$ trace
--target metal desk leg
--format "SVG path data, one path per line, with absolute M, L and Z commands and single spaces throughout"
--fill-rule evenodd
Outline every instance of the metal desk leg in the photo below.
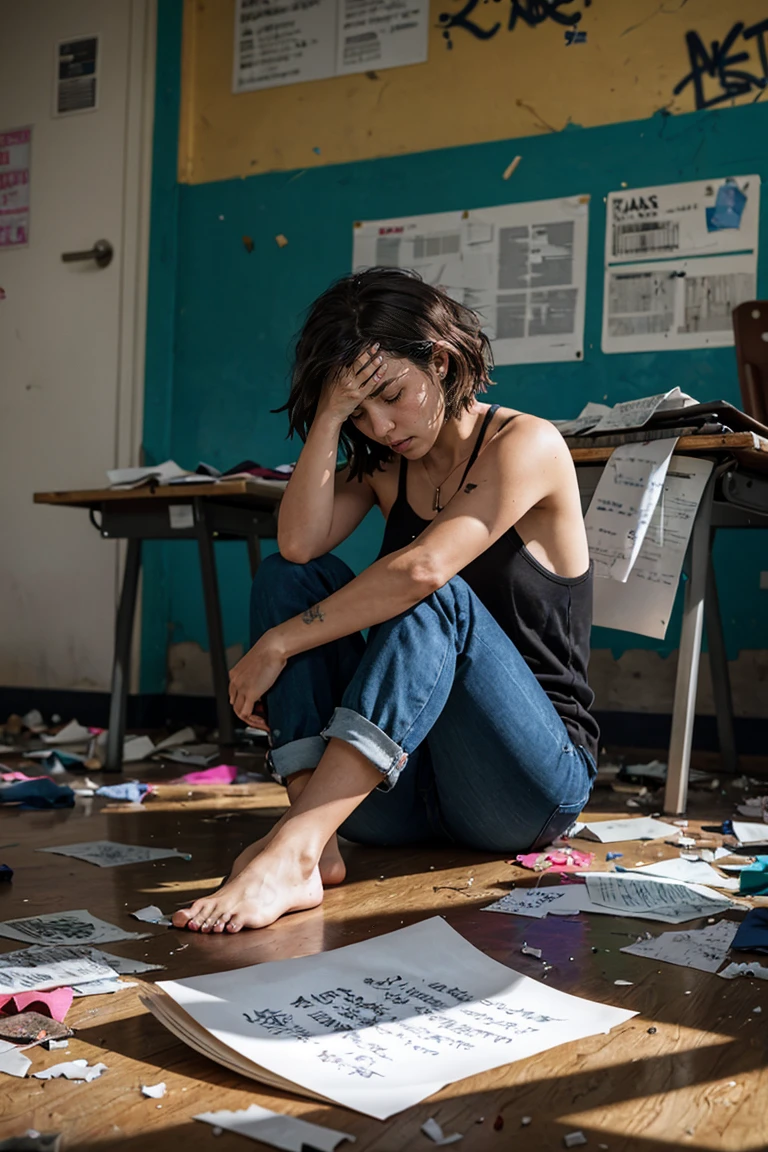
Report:
M 711 512 L 715 477 L 714 472 L 709 480 L 698 509 L 687 556 L 688 579 L 686 585 L 673 710 L 664 810 L 667 815 L 683 814 L 686 809 L 690 760 L 701 649 L 705 599 L 710 558 Z
M 251 575 L 252 579 L 254 577 L 261 561 L 260 538 L 256 535 L 248 535 L 247 540 L 248 553 Z
M 710 554 L 705 604 L 705 621 L 719 743 L 724 770 L 730 774 L 736 774 L 738 770 L 738 757 L 734 732 L 732 699 L 727 657 L 724 641 L 714 565 Z
M 128 539 L 122 588 L 116 622 L 106 760 L 103 771 L 121 771 L 126 722 L 126 709 L 130 672 L 130 663 L 134 618 L 141 559 L 141 539 Z
M 234 732 L 233 715 L 229 701 L 228 678 L 221 611 L 212 534 L 207 518 L 205 504 L 200 500 L 194 500 L 195 519 L 208 632 L 210 655 L 216 704 L 220 743 L 228 745 L 234 744 Z

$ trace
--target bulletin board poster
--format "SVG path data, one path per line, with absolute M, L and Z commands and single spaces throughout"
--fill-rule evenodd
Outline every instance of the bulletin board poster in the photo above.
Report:
M 29 242 L 30 178 L 31 127 L 0 132 L 0 250 L 26 246 Z

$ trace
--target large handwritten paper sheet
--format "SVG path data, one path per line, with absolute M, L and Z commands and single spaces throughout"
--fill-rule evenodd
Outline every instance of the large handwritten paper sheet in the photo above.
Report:
M 625 583 L 636 560 L 659 500 L 677 438 L 654 440 L 648 443 L 627 443 L 616 448 L 606 464 L 585 517 L 585 524 L 590 554 L 596 577 Z
M 243 1057 L 316 1095 L 382 1120 L 428 1097 L 448 1083 L 521 1059 L 571 1040 L 605 1032 L 629 1019 L 634 1013 L 568 995 L 526 977 L 483 955 L 438 917 L 403 929 L 326 953 L 158 985 L 201 1026 Z
M 183 857 L 183 854 L 174 849 L 139 846 L 103 840 L 42 848 L 36 850 L 76 858 L 101 867 L 113 867 L 130 863 L 137 864 L 173 857 Z
M 32 944 L 92 944 L 134 939 L 144 939 L 148 934 L 131 933 L 97 918 L 85 909 L 49 913 L 7 921 L 0 923 L 0 937 L 6 937 Z
M 626 870 L 637 874 L 648 875 L 719 888 L 729 891 L 738 891 L 739 887 L 738 879 L 725 878 L 714 868 L 708 863 L 702 860 L 691 861 L 678 856 L 648 865 Z
M 712 461 L 673 455 L 666 475 L 663 491 L 647 529 L 643 542 L 629 576 L 623 584 L 616 581 L 596 580 L 594 590 L 593 624 L 664 639 L 674 604 L 686 552 L 698 509 L 713 467 Z
M 627 953 L 708 972 L 716 972 L 725 958 L 738 928 L 735 922 L 726 919 L 698 930 L 664 933 L 657 937 L 641 940 L 620 950 Z
M 353 266 L 356 271 L 373 266 L 401 267 L 417 271 L 427 283 L 443 288 L 453 298 L 478 312 L 492 345 L 496 364 L 528 363 L 576 360 L 583 355 L 588 209 L 587 195 L 563 199 L 512 204 L 461 211 L 361 222 L 354 226 Z
M 731 313 L 738 304 L 755 297 L 759 222 L 760 176 L 752 175 L 613 192 L 608 195 L 607 214 L 602 352 L 610 353 L 733 345 Z

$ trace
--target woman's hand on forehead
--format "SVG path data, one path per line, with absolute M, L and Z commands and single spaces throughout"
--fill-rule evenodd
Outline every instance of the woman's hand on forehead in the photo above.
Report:
M 367 348 L 358 356 L 350 367 L 344 367 L 328 380 L 324 388 L 318 408 L 318 414 L 329 415 L 342 423 L 357 410 L 365 399 L 369 398 L 386 385 L 385 381 L 387 364 L 380 350 L 380 344 L 376 343 Z

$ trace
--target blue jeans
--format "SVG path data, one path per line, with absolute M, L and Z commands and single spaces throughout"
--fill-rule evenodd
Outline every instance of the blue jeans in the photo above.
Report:
M 344 740 L 362 752 L 382 773 L 382 784 L 365 799 L 339 830 L 345 838 L 362 843 L 392 846 L 422 842 L 459 844 L 483 851 L 510 854 L 537 849 L 564 832 L 587 802 L 596 770 L 589 752 L 572 742 L 558 714 L 517 649 L 465 581 L 457 576 L 407 611 L 371 629 L 367 642 L 359 632 L 292 657 L 264 700 L 271 731 L 269 760 L 275 777 L 282 782 L 293 772 L 315 768 L 332 737 Z M 355 577 L 349 566 L 331 553 L 299 566 L 273 554 L 260 563 L 251 595 L 251 639 L 254 644 L 265 631 L 317 604 Z

